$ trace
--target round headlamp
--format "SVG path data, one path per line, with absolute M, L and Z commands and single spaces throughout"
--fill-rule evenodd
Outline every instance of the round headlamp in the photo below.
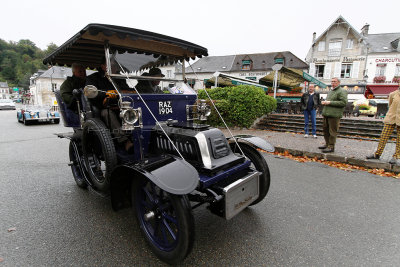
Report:
M 209 105 L 205 104 L 201 106 L 201 112 L 204 116 L 208 117 L 211 113 L 211 107 Z
M 139 117 L 138 111 L 133 109 L 130 109 L 122 111 L 121 116 L 124 121 L 125 122 L 129 124 L 134 124 L 138 121 Z

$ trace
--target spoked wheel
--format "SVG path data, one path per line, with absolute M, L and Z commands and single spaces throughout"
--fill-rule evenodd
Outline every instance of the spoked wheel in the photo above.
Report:
M 84 177 L 83 171 L 85 171 L 80 167 L 79 160 L 79 156 L 82 156 L 82 152 L 75 142 L 75 149 L 73 141 L 71 141 L 69 147 L 69 154 L 71 165 L 71 169 L 76 183 L 79 187 L 83 188 L 87 188 L 88 185 Z
M 153 251 L 161 260 L 170 264 L 176 264 L 184 260 L 191 250 L 194 242 L 194 219 L 191 210 L 190 203 L 186 195 L 174 195 L 164 191 L 147 179 L 143 178 L 137 178 L 132 184 L 132 201 L 136 217 L 138 222 L 147 242 Z
M 88 174 L 97 190 L 106 191 L 109 189 L 111 172 L 117 163 L 116 151 L 109 131 L 101 120 L 97 119 L 90 119 L 85 122 L 83 129 L 82 145 L 85 164 L 87 168 Z
M 268 165 L 264 157 L 254 148 L 248 145 L 240 143 L 240 147 L 245 155 L 251 162 L 251 167 L 262 173 L 259 177 L 259 197 L 253 202 L 249 205 L 254 205 L 258 203 L 264 199 L 267 194 L 269 190 L 270 184 L 270 174 Z M 234 142 L 231 146 L 232 151 L 239 154 L 239 150 Z

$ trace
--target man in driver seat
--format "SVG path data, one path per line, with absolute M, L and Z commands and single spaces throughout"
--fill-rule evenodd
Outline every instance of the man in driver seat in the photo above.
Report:
M 139 93 L 144 94 L 161 94 L 163 93 L 159 86 L 160 81 L 158 80 L 139 80 L 138 84 L 134 87 Z M 145 73 L 141 75 L 143 76 L 160 77 L 164 77 L 164 76 L 159 68 L 151 68 L 148 73 Z
M 108 102 L 116 102 L 117 98 L 117 94 L 113 93 L 114 87 L 108 79 L 106 75 L 106 61 L 104 56 L 102 62 L 97 72 L 94 73 L 88 76 L 86 81 L 86 85 L 94 85 L 98 90 L 98 96 L 89 99 L 92 105 L 101 110 L 101 118 L 112 131 L 113 135 L 116 137 L 119 144 L 123 144 L 125 150 L 129 151 L 133 148 L 133 144 L 121 130 L 121 124 L 115 111 L 109 108 Z

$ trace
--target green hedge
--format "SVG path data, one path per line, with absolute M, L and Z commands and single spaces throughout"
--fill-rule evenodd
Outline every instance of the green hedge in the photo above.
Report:
M 240 86 L 206 89 L 211 98 L 214 102 L 228 126 L 244 127 L 249 128 L 256 119 L 276 109 L 276 100 L 273 98 L 265 94 L 264 90 L 256 86 L 240 85 Z M 212 113 L 206 123 L 216 126 L 224 125 L 214 109 Z M 204 91 L 205 90 L 200 90 L 198 94 L 199 99 L 209 99 Z

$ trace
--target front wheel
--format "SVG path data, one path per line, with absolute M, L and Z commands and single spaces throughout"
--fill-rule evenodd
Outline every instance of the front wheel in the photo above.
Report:
M 132 200 L 134 212 L 141 230 L 144 235 L 147 242 L 154 253 L 163 261 L 170 264 L 176 264 L 184 260 L 191 250 L 194 242 L 194 221 L 189 200 L 186 195 L 174 195 L 164 191 L 146 178 L 137 178 L 132 184 Z
M 253 202 L 249 205 L 254 205 L 258 203 L 264 199 L 267 194 L 269 190 L 270 184 L 270 174 L 268 165 L 264 157 L 254 148 L 246 144 L 241 143 L 240 146 L 244 154 L 251 162 L 251 166 L 262 174 L 259 177 L 259 197 Z M 234 142 L 231 146 L 232 151 L 239 154 L 239 150 Z

